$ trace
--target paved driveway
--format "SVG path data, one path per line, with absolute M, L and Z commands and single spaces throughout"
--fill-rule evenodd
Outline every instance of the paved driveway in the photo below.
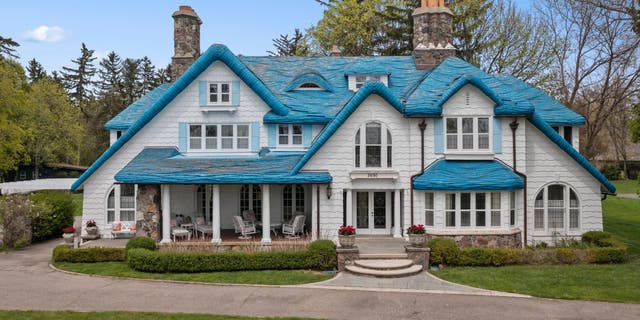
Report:
M 50 269 L 48 265 L 51 249 L 60 241 L 54 241 L 7 254 L 0 252 L 0 309 L 104 311 L 113 310 L 204 313 L 261 316 L 292 316 L 337 319 L 640 319 L 640 305 L 527 298 L 501 297 L 470 295 L 456 295 L 410 292 L 349 290 L 348 289 L 263 286 L 231 286 L 187 284 L 133 280 L 125 280 L 67 274 Z

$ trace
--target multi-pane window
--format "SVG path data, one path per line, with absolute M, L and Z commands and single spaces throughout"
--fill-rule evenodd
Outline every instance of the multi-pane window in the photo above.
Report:
M 283 124 L 278 126 L 278 146 L 301 146 L 303 143 L 303 130 L 302 125 L 287 124 Z
M 382 81 L 382 76 L 380 75 L 356 75 L 355 78 L 355 88 L 358 89 L 360 88 L 367 82 Z
M 240 211 L 243 212 L 247 210 L 252 210 L 255 215 L 257 220 L 261 220 L 262 204 L 262 196 L 261 189 L 260 185 L 256 184 L 246 184 L 242 186 L 240 192 Z
M 385 128 L 381 123 L 374 122 L 367 123 L 357 131 L 355 138 L 355 166 L 358 167 L 379 168 L 384 167 L 391 167 L 393 155 L 392 152 L 392 139 L 390 131 Z
M 472 227 L 500 227 L 501 209 L 501 192 L 484 193 L 480 192 L 462 192 L 460 193 L 449 193 L 445 194 L 445 200 L 446 204 L 445 213 L 445 227 L 461 227 L 465 228 Z
M 132 184 L 118 184 L 112 188 L 107 197 L 107 222 L 110 223 L 116 221 L 124 221 L 131 222 L 135 221 L 136 203 L 136 185 Z
M 425 226 L 434 226 L 434 193 L 427 192 L 426 194 L 425 192 Z
M 223 151 L 248 150 L 250 143 L 250 132 L 249 125 L 245 124 L 190 124 L 188 132 L 189 133 L 188 142 L 190 151 Z
M 231 93 L 231 82 L 220 82 L 218 83 L 209 83 L 209 104 L 228 104 L 232 101 L 230 99 Z
M 445 123 L 446 149 L 452 151 L 478 151 L 489 150 L 490 142 L 490 134 L 489 117 L 451 117 L 446 119 Z
M 299 212 L 302 213 L 304 212 L 304 187 L 301 185 L 286 185 L 283 189 L 283 217 L 284 221 L 289 221 L 295 215 Z
M 577 195 L 573 189 L 561 184 L 553 184 L 544 188 L 537 194 L 534 205 L 534 228 L 541 230 L 546 228 L 552 231 L 572 229 L 579 229 L 580 207 Z
M 509 206 L 510 210 L 510 226 L 515 226 L 516 224 L 516 206 L 515 202 L 516 200 L 515 195 L 515 191 L 511 191 L 510 194 Z
M 211 220 L 210 216 L 213 205 L 213 197 L 211 196 L 210 189 L 205 185 L 199 185 L 196 192 L 196 207 L 198 212 L 198 216 L 204 217 L 206 222 Z

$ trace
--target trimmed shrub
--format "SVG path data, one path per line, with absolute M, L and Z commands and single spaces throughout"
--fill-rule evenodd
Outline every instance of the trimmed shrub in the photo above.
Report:
M 612 241 L 612 236 L 610 233 L 603 231 L 587 231 L 582 236 L 582 242 L 592 246 L 603 247 L 608 247 L 615 246 L 617 243 L 614 241 Z
M 601 264 L 610 263 L 622 263 L 628 261 L 629 255 L 628 257 L 627 247 L 603 247 L 601 248 L 592 248 L 588 249 L 594 256 L 594 260 L 593 262 Z
M 19 194 L 13 194 L 5 197 L 0 203 L 0 220 L 2 223 L 2 235 L 3 239 L 0 239 L 0 243 L 7 248 L 19 248 L 31 243 L 32 235 L 32 216 L 35 209 L 34 205 L 26 196 Z
M 30 194 L 29 199 L 36 205 L 36 209 L 33 215 L 33 241 L 41 241 L 54 238 L 59 238 L 62 234 L 62 228 L 72 225 L 74 221 L 73 215 L 76 205 L 73 201 L 72 193 L 66 191 L 41 191 Z
M 461 248 L 456 265 L 461 266 L 497 266 L 527 264 L 533 265 L 552 264 L 574 264 L 597 263 L 622 263 L 628 260 L 627 248 L 623 246 L 615 247 L 591 247 L 586 249 L 580 248 L 563 247 L 544 249 L 508 249 L 486 248 Z
M 616 180 L 620 179 L 620 177 L 621 169 L 616 165 L 606 164 L 608 165 L 604 165 L 600 171 L 607 179 L 612 180 Z
M 335 268 L 337 264 L 337 259 L 336 246 L 332 241 L 328 240 L 316 240 L 309 245 L 307 251 L 308 252 L 307 261 L 308 268 L 323 270 L 327 270 Z
M 458 257 L 460 253 L 460 250 L 453 239 L 443 238 L 435 238 L 430 240 L 427 245 L 430 249 L 430 258 L 431 264 L 456 265 L 458 261 Z
M 102 247 L 94 248 L 74 249 L 64 245 L 59 245 L 53 251 L 53 262 L 60 262 L 87 263 L 103 262 L 124 261 L 126 260 L 126 252 L 124 248 L 100 248 Z
M 485 248 L 466 248 L 460 250 L 458 261 L 458 266 L 497 266 L 521 264 L 524 262 L 524 251 L 519 249 L 507 249 Z
M 137 236 L 132 238 L 128 241 L 126 245 L 126 249 L 127 251 L 131 249 L 145 249 L 153 251 L 157 249 L 156 241 L 148 237 L 141 236 L 139 237 Z

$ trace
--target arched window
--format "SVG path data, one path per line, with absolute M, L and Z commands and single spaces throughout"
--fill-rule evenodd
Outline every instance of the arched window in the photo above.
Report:
M 283 220 L 288 221 L 298 212 L 304 212 L 304 187 L 301 185 L 286 185 L 283 189 L 283 202 L 282 206 L 283 210 Z
M 196 196 L 197 194 L 196 201 L 196 208 L 199 216 L 204 217 L 206 221 L 210 221 L 210 215 L 213 205 L 213 199 L 210 193 L 210 189 L 205 185 L 199 185 L 197 189 Z
M 254 184 L 246 184 L 242 186 L 240 192 L 240 211 L 243 212 L 246 210 L 253 210 L 257 220 L 261 220 L 262 204 L 262 195 L 260 185 Z
M 368 122 L 361 127 L 357 132 L 355 138 L 355 166 L 373 168 L 388 167 L 392 167 L 392 139 L 390 131 L 383 125 L 377 122 Z
M 540 230 L 547 229 L 551 231 L 563 231 L 580 229 L 580 210 L 579 201 L 576 192 L 570 187 L 560 184 L 553 184 L 545 187 L 536 195 L 534 206 L 534 228 Z
M 107 195 L 107 222 L 110 223 L 116 221 L 135 222 L 136 202 L 136 194 L 137 186 L 133 184 L 115 184 Z

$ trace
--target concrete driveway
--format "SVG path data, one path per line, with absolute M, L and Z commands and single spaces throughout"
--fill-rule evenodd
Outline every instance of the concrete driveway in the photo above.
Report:
M 337 319 L 640 319 L 640 305 L 546 299 L 424 293 L 415 291 L 405 292 L 378 290 L 351 290 L 347 289 L 264 286 L 235 286 L 173 283 L 138 280 L 126 280 L 69 274 L 52 270 L 48 266 L 51 250 L 59 241 L 53 241 L 9 253 L 0 253 L 0 309 L 45 310 L 110 311 L 114 310 L 220 314 L 258 316 L 290 316 Z

